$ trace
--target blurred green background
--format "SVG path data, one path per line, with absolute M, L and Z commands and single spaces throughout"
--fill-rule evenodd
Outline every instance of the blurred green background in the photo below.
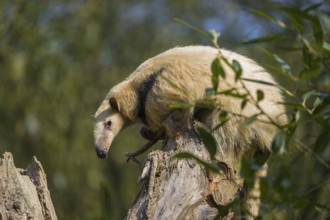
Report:
M 92 116 L 111 87 L 124 79 L 144 60 L 172 47 L 196 44 L 212 44 L 204 36 L 176 22 L 172 18 L 179 18 L 206 30 L 215 29 L 221 33 L 220 46 L 246 55 L 256 60 L 263 65 L 274 65 L 274 61 L 270 60 L 254 46 L 240 46 L 239 41 L 282 31 L 279 27 L 249 13 L 248 9 L 254 8 L 263 11 L 272 11 L 272 3 L 267 1 L 247 0 L 212 0 L 208 1 L 192 0 L 150 0 L 142 1 L 120 0 L 48 0 L 0 0 L 0 153 L 7 151 L 13 152 L 16 167 L 25 167 L 34 155 L 41 161 L 47 174 L 49 187 L 55 208 L 59 219 L 123 219 L 141 186 L 136 182 L 141 168 L 132 162 L 126 163 L 125 152 L 140 147 L 145 141 L 137 134 L 138 126 L 134 126 L 126 130 L 117 137 L 111 149 L 107 160 L 101 160 L 96 157 L 93 145 L 93 120 Z M 290 190 L 303 190 L 323 175 L 328 176 L 325 171 L 320 171 L 317 164 L 307 156 L 296 165 L 283 162 L 285 156 L 270 162 L 274 168 L 282 169 L 284 165 L 289 173 L 299 171 L 304 166 L 308 167 L 291 186 Z M 297 57 L 280 48 L 278 44 L 268 44 L 263 46 L 274 53 L 278 54 L 289 63 L 294 71 L 300 61 Z M 299 7 L 317 2 L 312 0 L 293 0 L 281 2 Z M 326 26 L 330 24 L 328 8 L 322 8 Z M 277 75 L 277 80 L 284 84 L 287 82 Z M 291 158 L 303 153 L 293 151 Z M 316 178 L 310 173 L 316 169 Z M 325 34 L 329 40 L 329 30 Z M 282 14 L 274 14 L 281 18 Z M 306 181 L 303 185 L 298 181 Z

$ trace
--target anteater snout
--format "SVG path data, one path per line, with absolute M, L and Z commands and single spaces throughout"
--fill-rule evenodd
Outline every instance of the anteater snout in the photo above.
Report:
M 99 158 L 106 158 L 108 153 L 108 151 L 104 149 L 98 148 L 96 148 L 96 153 Z

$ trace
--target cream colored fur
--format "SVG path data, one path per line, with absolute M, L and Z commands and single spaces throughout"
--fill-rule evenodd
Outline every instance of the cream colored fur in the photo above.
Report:
M 137 91 L 142 82 L 159 69 L 164 68 L 155 81 L 145 100 L 145 120 L 150 129 L 157 135 L 163 132 L 162 122 L 175 110 L 169 106 L 178 102 L 191 103 L 195 105 L 206 100 L 205 90 L 212 87 L 211 78 L 211 63 L 219 55 L 225 57 L 228 61 L 237 60 L 240 64 L 243 70 L 242 78 L 265 81 L 270 83 L 277 84 L 270 74 L 252 60 L 245 57 L 234 52 L 222 49 L 220 51 L 212 47 L 200 46 L 190 46 L 173 48 L 150 59 L 141 64 L 128 78 L 111 89 L 104 102 L 95 115 L 96 117 L 107 108 L 109 112 L 113 111 L 109 105 L 107 100 L 112 97 L 117 101 L 119 112 L 118 116 L 123 117 L 125 121 L 123 127 L 141 120 L 137 118 L 139 101 Z M 236 98 L 224 95 L 218 95 L 212 99 L 221 106 L 215 109 L 202 111 L 198 118 L 211 129 L 218 124 L 218 116 L 221 111 L 227 111 L 230 115 L 230 119 L 226 124 L 214 132 L 219 142 L 219 148 L 220 152 L 229 151 L 236 155 L 245 152 L 253 152 L 258 149 L 269 152 L 272 139 L 275 133 L 277 128 L 269 123 L 269 118 L 263 116 L 259 116 L 257 121 L 246 127 L 242 128 L 241 124 L 244 120 L 244 117 L 249 117 L 260 112 L 260 110 L 250 103 L 241 111 L 241 99 Z M 238 88 L 241 93 L 246 93 L 241 83 L 248 89 L 250 94 L 256 99 L 256 90 L 262 90 L 265 96 L 259 104 L 263 111 L 274 121 L 280 125 L 286 124 L 285 108 L 280 104 L 283 100 L 280 91 L 277 87 L 242 80 L 236 83 L 234 79 L 235 75 L 231 69 L 225 64 L 223 64 L 226 74 L 226 80 L 220 77 L 218 91 L 223 91 L 232 88 Z M 184 114 L 188 114 L 193 117 L 193 109 L 188 109 Z M 101 122 L 96 120 L 96 125 Z

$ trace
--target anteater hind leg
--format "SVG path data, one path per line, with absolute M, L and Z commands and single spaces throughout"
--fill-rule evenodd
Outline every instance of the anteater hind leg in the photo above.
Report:
M 141 125 L 139 132 L 143 138 L 147 139 L 148 140 L 152 140 L 150 141 L 155 140 L 164 139 L 164 135 L 165 135 L 164 131 L 158 132 L 156 132 L 152 130 L 148 127 L 144 125 L 142 127 Z

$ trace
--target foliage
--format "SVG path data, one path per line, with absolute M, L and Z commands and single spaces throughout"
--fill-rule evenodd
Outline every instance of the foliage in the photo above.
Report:
M 296 56 L 296 62 L 299 62 L 298 70 L 294 72 L 289 64 L 277 54 L 273 53 L 269 50 L 261 47 L 258 48 L 278 65 L 268 67 L 269 71 L 277 73 L 285 78 L 287 84 L 293 86 L 279 86 L 286 98 L 285 104 L 289 118 L 288 124 L 281 126 L 272 121 L 279 130 L 274 136 L 271 148 L 273 153 L 270 164 L 277 163 L 270 171 L 269 176 L 262 179 L 262 204 L 259 219 L 273 218 L 278 219 L 330 219 L 330 205 L 328 199 L 330 195 L 330 163 L 329 159 L 330 149 L 330 64 L 330 56 L 329 37 L 324 36 L 330 32 L 328 26 L 322 21 L 328 19 L 330 14 L 317 9 L 330 4 L 330 2 L 322 2 L 301 8 L 279 4 L 274 5 L 275 12 L 282 12 L 284 22 L 269 13 L 253 9 L 249 12 L 275 23 L 283 30 L 281 32 L 243 41 L 243 45 L 277 42 L 292 46 L 283 48 L 284 52 Z M 225 79 L 224 65 L 232 69 L 236 76 L 236 81 L 245 81 L 241 76 L 241 67 L 235 60 L 231 63 L 220 54 L 213 62 L 211 67 L 212 73 L 213 95 L 218 95 L 217 89 L 220 78 Z M 249 159 L 243 156 L 241 167 L 241 174 L 249 184 L 253 185 L 254 172 L 261 167 L 256 158 Z M 264 98 L 264 93 L 258 89 L 255 101 L 247 89 L 245 94 L 235 93 L 237 89 L 233 88 L 222 94 L 242 99 L 241 109 L 244 108 L 248 100 L 260 109 L 257 104 Z M 215 144 L 211 133 L 204 131 L 198 131 L 211 156 L 215 154 L 214 150 Z M 216 48 L 219 48 L 217 37 L 221 35 L 212 30 L 208 34 L 185 22 L 179 22 L 192 28 L 210 39 Z M 243 126 L 247 126 L 257 120 L 257 114 L 245 119 Z M 312 181 L 308 176 L 301 177 L 299 173 L 309 172 L 314 172 Z M 257 83 L 267 84 L 267 82 L 248 80 Z M 226 121 L 231 119 L 226 113 Z M 205 164 L 204 160 L 201 164 L 208 168 Z M 265 115 L 261 110 L 260 114 Z M 281 154 L 284 150 L 287 153 Z
M 268 50 L 264 51 L 279 64 L 277 68 L 270 68 L 286 78 L 293 87 L 281 87 L 282 91 L 287 95 L 286 103 L 290 122 L 275 135 L 272 146 L 273 152 L 278 153 L 283 146 L 287 151 L 297 153 L 292 157 L 289 153 L 282 158 L 273 158 L 283 160 L 284 164 L 278 167 L 281 171 L 271 172 L 273 176 L 266 178 L 262 181 L 265 201 L 263 205 L 264 216 L 281 216 L 287 218 L 321 219 L 330 217 L 329 190 L 330 178 L 328 174 L 330 170 L 329 152 L 330 136 L 329 130 L 330 120 L 330 110 L 329 106 L 330 92 L 329 62 L 330 58 L 329 38 L 325 39 L 325 34 L 329 32 L 329 26 L 324 23 L 325 19 L 329 19 L 329 13 L 323 13 L 319 8 L 330 3 L 322 2 L 302 8 L 280 5 L 276 5 L 276 10 L 284 14 L 286 21 L 281 21 L 274 18 L 270 14 L 255 10 L 250 12 L 274 22 L 285 30 L 286 40 L 293 46 L 284 50 L 300 58 L 300 64 L 297 71 L 292 71 L 290 66 L 284 59 Z M 308 172 L 307 169 L 311 169 L 313 180 L 301 178 L 299 173 Z M 247 43 L 258 42 L 255 38 Z M 311 163 L 311 167 L 305 165 L 307 161 Z M 322 173 L 321 176 L 315 173 Z

